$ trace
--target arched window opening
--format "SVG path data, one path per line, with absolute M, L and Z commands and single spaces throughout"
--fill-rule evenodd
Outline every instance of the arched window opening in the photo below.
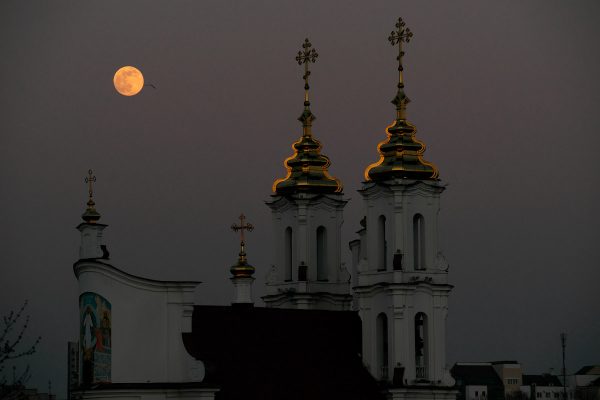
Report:
M 420 312 L 415 315 L 415 355 L 416 377 L 418 379 L 427 380 L 428 376 L 427 364 L 428 348 L 428 336 L 427 317 L 425 313 Z
M 386 227 L 386 220 L 385 216 L 381 215 L 378 219 L 378 239 L 377 243 L 378 263 L 378 270 L 383 271 L 387 269 L 387 250 Z
M 292 275 L 293 253 L 292 251 L 293 247 L 293 235 L 291 227 L 287 227 L 285 231 L 285 235 L 284 258 L 284 276 L 286 281 L 292 281 Z
M 388 324 L 387 317 L 385 313 L 381 313 L 377 316 L 376 323 L 376 327 L 377 363 L 379 375 L 381 380 L 388 379 Z
M 325 281 L 328 277 L 327 270 L 327 239 L 326 228 L 320 225 L 317 229 L 316 235 L 317 247 L 316 245 L 317 261 L 317 280 L 321 281 Z
M 414 270 L 421 270 L 425 269 L 425 228 L 424 219 L 422 215 L 416 214 L 413 219 L 413 250 Z

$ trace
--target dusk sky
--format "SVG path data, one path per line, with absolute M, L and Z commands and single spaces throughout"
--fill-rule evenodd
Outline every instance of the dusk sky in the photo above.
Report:
M 256 267 L 255 298 L 260 306 L 265 274 L 273 261 L 270 209 L 266 205 L 274 180 L 285 175 L 283 160 L 292 154 L 291 145 L 300 136 L 303 93 L 302 68 L 293 60 L 306 36 L 320 55 L 311 74 L 311 107 L 318 119 L 312 129 L 332 163 L 330 173 L 342 180 L 346 199 L 343 258 L 350 269 L 349 241 L 355 239 L 363 213 L 359 193 L 365 167 L 378 159 L 376 147 L 396 113 L 391 103 L 397 84 L 396 51 L 386 39 L 400 15 L 414 33 L 404 57 L 408 120 L 417 126 L 417 137 L 428 145 L 424 158 L 436 164 L 447 187 L 441 198 L 440 240 L 450 266 L 449 280 L 455 287 L 450 297 L 447 332 L 448 362 L 518 359 L 527 373 L 560 372 L 560 332 L 567 332 L 567 369 L 571 373 L 583 365 L 600 364 L 600 234 L 600 173 L 598 150 L 600 143 L 600 3 L 596 1 L 364 1 L 86 1 L 82 2 L 3 0 L 0 4 L 0 316 L 29 300 L 28 340 L 43 336 L 36 354 L 28 358 L 33 377 L 28 385 L 46 390 L 48 379 L 60 398 L 66 396 L 67 342 L 78 338 L 78 285 L 71 266 L 78 259 L 79 225 L 88 195 L 84 178 L 91 167 L 96 175 L 95 196 L 113 266 L 132 274 L 162 280 L 199 280 L 198 304 L 229 304 L 233 295 L 228 268 L 236 261 L 239 238 L 229 229 L 242 211 L 256 228 L 247 238 L 248 261 Z M 149 86 L 133 98 L 118 95 L 112 81 L 115 71 L 126 64 L 140 68 Z

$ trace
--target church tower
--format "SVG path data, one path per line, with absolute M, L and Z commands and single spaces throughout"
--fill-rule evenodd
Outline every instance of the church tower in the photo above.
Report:
M 315 62 L 318 55 L 307 38 L 296 58 L 299 65 L 304 64 L 305 95 L 303 112 L 298 119 L 302 124 L 302 135 L 292 146 L 294 154 L 285 160 L 287 177 L 274 181 L 272 199 L 266 203 L 272 211 L 275 255 L 274 264 L 267 276 L 267 294 L 263 298 L 267 307 L 333 310 L 350 310 L 351 304 L 349 274 L 341 264 L 341 228 L 343 221 L 343 209 L 347 202 L 343 198 L 341 182 L 329 174 L 330 159 L 321 153 L 322 144 L 312 135 L 312 123 L 316 118 L 310 108 L 308 79 L 310 75 L 309 64 Z
M 406 106 L 410 102 L 404 90 L 402 58 L 404 54 L 402 47 L 413 35 L 400 18 L 388 40 L 399 47 L 399 79 L 397 93 L 392 102 L 396 107 L 396 118 L 386 130 L 387 138 L 378 145 L 379 160 L 366 168 L 361 194 L 364 202 L 364 214 L 358 239 L 352 242 L 354 306 L 359 310 L 363 327 L 363 361 L 377 379 L 390 382 L 396 389 L 393 398 L 414 397 L 409 390 L 418 390 L 420 398 L 454 398 L 454 392 L 449 389 L 454 383 L 446 368 L 445 349 L 445 333 L 448 299 L 452 286 L 448 284 L 448 266 L 438 244 L 438 215 L 440 208 L 440 196 L 446 187 L 439 181 L 439 172 L 435 165 L 422 159 L 426 145 L 415 137 L 416 129 L 406 118 Z

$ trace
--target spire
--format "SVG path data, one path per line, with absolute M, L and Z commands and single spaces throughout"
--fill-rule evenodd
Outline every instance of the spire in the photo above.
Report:
M 248 264 L 245 251 L 245 244 L 244 231 L 251 232 L 254 228 L 252 224 L 248 223 L 244 223 L 246 217 L 242 213 L 239 218 L 240 220 L 240 225 L 232 224 L 231 229 L 235 232 L 240 231 L 240 250 L 237 264 L 231 267 L 232 276 L 230 279 L 234 287 L 234 299 L 233 304 L 240 304 L 252 306 L 253 302 L 252 297 L 252 285 L 255 278 L 251 276 L 255 273 L 255 268 Z
M 309 69 L 309 63 L 315 63 L 318 56 L 318 54 L 310 42 L 307 37 L 302 45 L 303 50 L 299 51 L 295 59 L 298 63 L 300 65 L 304 64 L 304 73 L 303 78 L 305 82 L 304 87 L 305 92 L 304 99 L 304 111 L 298 119 L 303 125 L 303 136 L 312 136 L 311 128 L 312 126 L 312 121 L 316 120 L 316 116 L 313 115 L 310 109 L 309 92 L 310 87 L 308 79 L 311 73 Z
M 87 202 L 87 206 L 86 210 L 82 215 L 82 219 L 87 223 L 93 224 L 97 222 L 102 216 L 96 211 L 95 207 L 95 203 L 93 199 L 93 183 L 96 182 L 96 178 L 93 174 L 92 169 L 88 169 L 88 175 L 84 180 L 88 185 L 88 190 L 89 198 Z
M 103 243 L 102 234 L 107 225 L 97 222 L 102 217 L 95 208 L 95 203 L 93 199 L 93 183 L 97 181 L 91 168 L 84 180 L 88 187 L 88 193 L 89 197 L 87 203 L 87 207 L 85 211 L 82 215 L 83 222 L 76 227 L 81 233 L 81 241 L 79 253 L 81 259 L 108 259 L 109 255 L 108 251 Z
M 307 37 L 302 45 L 302 49 L 295 58 L 299 65 L 304 64 L 304 110 L 298 119 L 302 124 L 304 134 L 291 146 L 295 153 L 285 160 L 284 164 L 287 170 L 287 177 L 275 180 L 272 189 L 278 195 L 301 192 L 324 193 L 337 193 L 342 191 L 342 185 L 340 181 L 329 174 L 328 169 L 330 162 L 329 158 L 319 153 L 323 145 L 312 136 L 312 123 L 316 118 L 310 109 L 309 90 L 309 77 L 311 73 L 308 65 L 316 62 L 318 55 Z
M 405 113 L 406 105 L 411 101 L 406 95 L 404 91 L 404 86 L 403 71 L 402 58 L 405 54 L 402 49 L 402 43 L 404 42 L 408 43 L 413 35 L 409 28 L 405 28 L 405 23 L 400 17 L 396 25 L 397 30 L 391 32 L 388 41 L 393 45 L 398 44 L 399 53 L 397 58 L 398 62 L 399 81 L 397 86 L 398 90 L 396 95 L 392 101 L 392 103 L 396 105 L 397 115 L 397 120 L 406 119 Z
M 391 101 L 396 107 L 396 120 L 386 128 L 387 139 L 377 145 L 380 156 L 379 161 L 368 166 L 365 171 L 365 180 L 383 181 L 395 178 L 406 179 L 438 180 L 439 172 L 435 165 L 424 160 L 422 156 L 426 148 L 425 144 L 415 137 L 416 127 L 406 120 L 406 107 L 410 100 L 404 90 L 403 66 L 402 61 L 404 54 L 403 43 L 408 43 L 413 36 L 413 34 L 400 17 L 396 24 L 396 30 L 391 32 L 388 40 L 393 46 L 398 45 L 398 70 L 399 74 L 396 97 Z
M 251 277 L 255 272 L 255 268 L 247 263 L 247 259 L 245 249 L 245 244 L 244 231 L 251 232 L 254 228 L 252 224 L 248 223 L 244 223 L 246 216 L 242 213 L 239 218 L 240 220 L 240 225 L 232 224 L 231 229 L 236 232 L 240 231 L 240 250 L 237 265 L 232 266 L 230 270 L 234 278 L 238 278 Z

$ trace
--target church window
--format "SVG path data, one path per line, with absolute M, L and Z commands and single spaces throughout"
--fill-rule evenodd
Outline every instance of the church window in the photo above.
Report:
M 317 280 L 322 281 L 327 280 L 327 240 L 326 228 L 322 226 L 318 226 L 316 234 L 317 238 L 317 245 L 316 249 L 317 257 Z
M 385 216 L 381 215 L 378 220 L 378 238 L 377 242 L 378 264 L 378 271 L 385 271 L 387 268 L 387 250 L 386 227 L 386 220 Z
M 426 362 L 428 355 L 428 339 L 427 317 L 425 313 L 420 312 L 415 315 L 415 326 L 414 324 L 415 332 L 414 336 L 415 340 L 415 355 L 416 375 L 417 379 L 428 379 L 428 374 Z
M 385 313 L 380 313 L 377 317 L 376 323 L 377 353 L 377 363 L 379 371 L 378 370 L 381 379 L 388 379 L 388 324 L 387 317 Z
M 416 214 L 413 219 L 413 248 L 414 270 L 420 270 L 425 269 L 425 228 L 424 219 L 422 215 Z
M 292 281 L 292 273 L 293 255 L 292 251 L 293 245 L 293 235 L 291 227 L 287 227 L 285 231 L 285 235 L 284 258 L 284 276 L 286 281 Z

